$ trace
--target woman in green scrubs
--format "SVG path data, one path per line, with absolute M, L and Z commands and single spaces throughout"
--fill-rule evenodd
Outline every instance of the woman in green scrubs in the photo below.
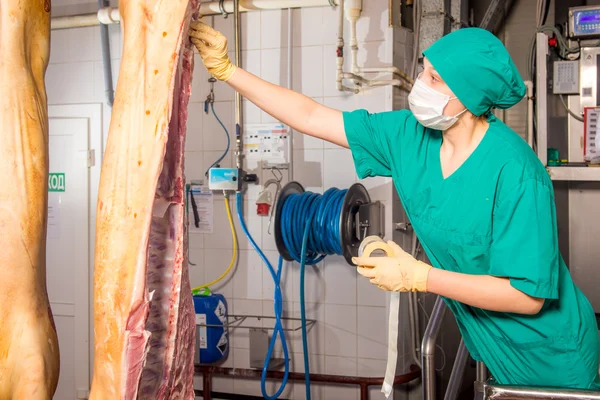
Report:
M 409 96 L 410 110 L 370 114 L 364 110 L 342 112 L 323 106 L 300 94 L 269 83 L 233 65 L 227 55 L 227 40 L 201 21 L 192 24 L 191 39 L 198 49 L 208 71 L 216 78 L 226 82 L 261 109 L 298 131 L 351 149 L 359 177 L 382 176 L 391 177 L 413 226 L 432 265 L 418 261 L 393 243 L 395 257 L 355 259 L 358 271 L 384 290 L 401 291 L 426 291 L 442 296 L 455 316 L 467 347 L 474 360 L 483 361 L 499 384 L 575 388 L 597 388 L 600 382 L 598 378 L 598 330 L 592 306 L 574 283 L 559 252 L 553 186 L 545 169 L 527 143 L 491 113 L 492 108 L 506 109 L 518 103 L 525 95 L 525 86 L 507 51 L 499 40 L 489 32 L 476 28 L 461 29 L 442 38 L 425 51 L 424 68 Z

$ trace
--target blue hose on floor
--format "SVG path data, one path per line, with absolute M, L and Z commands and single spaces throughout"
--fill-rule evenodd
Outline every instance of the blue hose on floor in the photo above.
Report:
M 263 367 L 261 379 L 261 391 L 264 398 L 268 400 L 276 400 L 283 392 L 287 383 L 289 374 L 289 357 L 287 345 L 281 320 L 283 305 L 283 299 L 280 286 L 280 282 L 282 270 L 283 259 L 280 257 L 277 270 L 274 269 L 267 258 L 251 236 L 243 219 L 243 215 L 242 192 L 236 193 L 236 202 L 237 212 L 242 229 L 252 246 L 266 265 L 273 279 L 275 285 L 274 296 L 274 310 L 276 322 Z M 281 384 L 275 395 L 269 396 L 266 391 L 266 377 L 269 365 L 278 335 L 281 341 L 285 363 L 284 368 L 284 376 Z
M 286 198 L 281 210 L 281 230 L 284 244 L 290 255 L 294 260 L 300 263 L 300 299 L 304 364 L 305 373 L 306 399 L 311 400 L 310 387 L 309 355 L 307 337 L 305 299 L 305 271 L 306 265 L 314 265 L 320 262 L 328 255 L 342 255 L 340 232 L 340 224 L 341 210 L 347 190 L 340 190 L 332 187 L 322 195 L 310 192 L 305 192 L 301 194 L 291 194 Z M 271 339 L 262 372 L 261 389 L 263 397 L 268 400 L 277 399 L 283 392 L 287 383 L 289 374 L 289 355 L 281 321 L 282 305 L 282 297 L 280 285 L 283 257 L 279 259 L 278 270 L 274 269 L 269 261 L 252 238 L 244 222 L 242 210 L 242 195 L 239 191 L 236 195 L 237 212 L 242 229 L 270 272 L 275 284 L 274 300 L 275 316 L 276 321 L 273 335 Z M 278 335 L 282 344 L 285 363 L 284 376 L 281 386 L 273 396 L 269 396 L 266 392 L 266 378 L 267 370 L 273 351 Z
M 300 264 L 300 299 L 302 327 L 302 337 L 304 358 L 306 395 L 307 400 L 311 400 L 310 387 L 310 379 L 309 356 L 307 338 L 305 300 L 305 265 L 315 265 L 324 259 L 328 255 L 342 255 L 343 251 L 341 247 L 340 232 L 340 222 L 341 210 L 347 190 L 340 190 L 332 187 L 322 195 L 310 192 L 305 192 L 301 194 L 293 194 L 286 198 L 282 208 L 281 225 L 281 231 L 285 246 L 292 258 Z

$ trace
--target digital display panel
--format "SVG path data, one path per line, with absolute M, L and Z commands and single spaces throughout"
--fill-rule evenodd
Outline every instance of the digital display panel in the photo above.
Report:
M 572 31 L 575 36 L 582 36 L 600 35 L 600 9 L 592 9 L 573 11 L 573 27 Z

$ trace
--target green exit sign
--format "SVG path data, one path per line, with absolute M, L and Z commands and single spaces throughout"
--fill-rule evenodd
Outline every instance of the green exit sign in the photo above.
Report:
M 65 192 L 65 174 L 63 173 L 51 173 L 49 174 L 48 185 L 48 191 L 51 192 Z

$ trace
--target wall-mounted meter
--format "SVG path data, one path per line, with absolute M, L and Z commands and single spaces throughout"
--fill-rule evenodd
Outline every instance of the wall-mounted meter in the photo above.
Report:
M 583 7 L 575 7 L 569 8 L 569 38 L 583 38 L 600 36 L 600 6 L 587 6 Z
M 586 107 L 595 107 L 599 106 L 598 101 L 598 96 L 599 92 L 598 87 L 600 83 L 599 75 L 600 57 L 600 47 L 584 47 L 581 49 L 580 64 L 580 77 L 579 81 L 580 85 L 580 106 L 582 111 Z
M 579 94 L 579 73 L 580 75 L 579 61 L 554 61 L 553 86 L 553 94 Z

